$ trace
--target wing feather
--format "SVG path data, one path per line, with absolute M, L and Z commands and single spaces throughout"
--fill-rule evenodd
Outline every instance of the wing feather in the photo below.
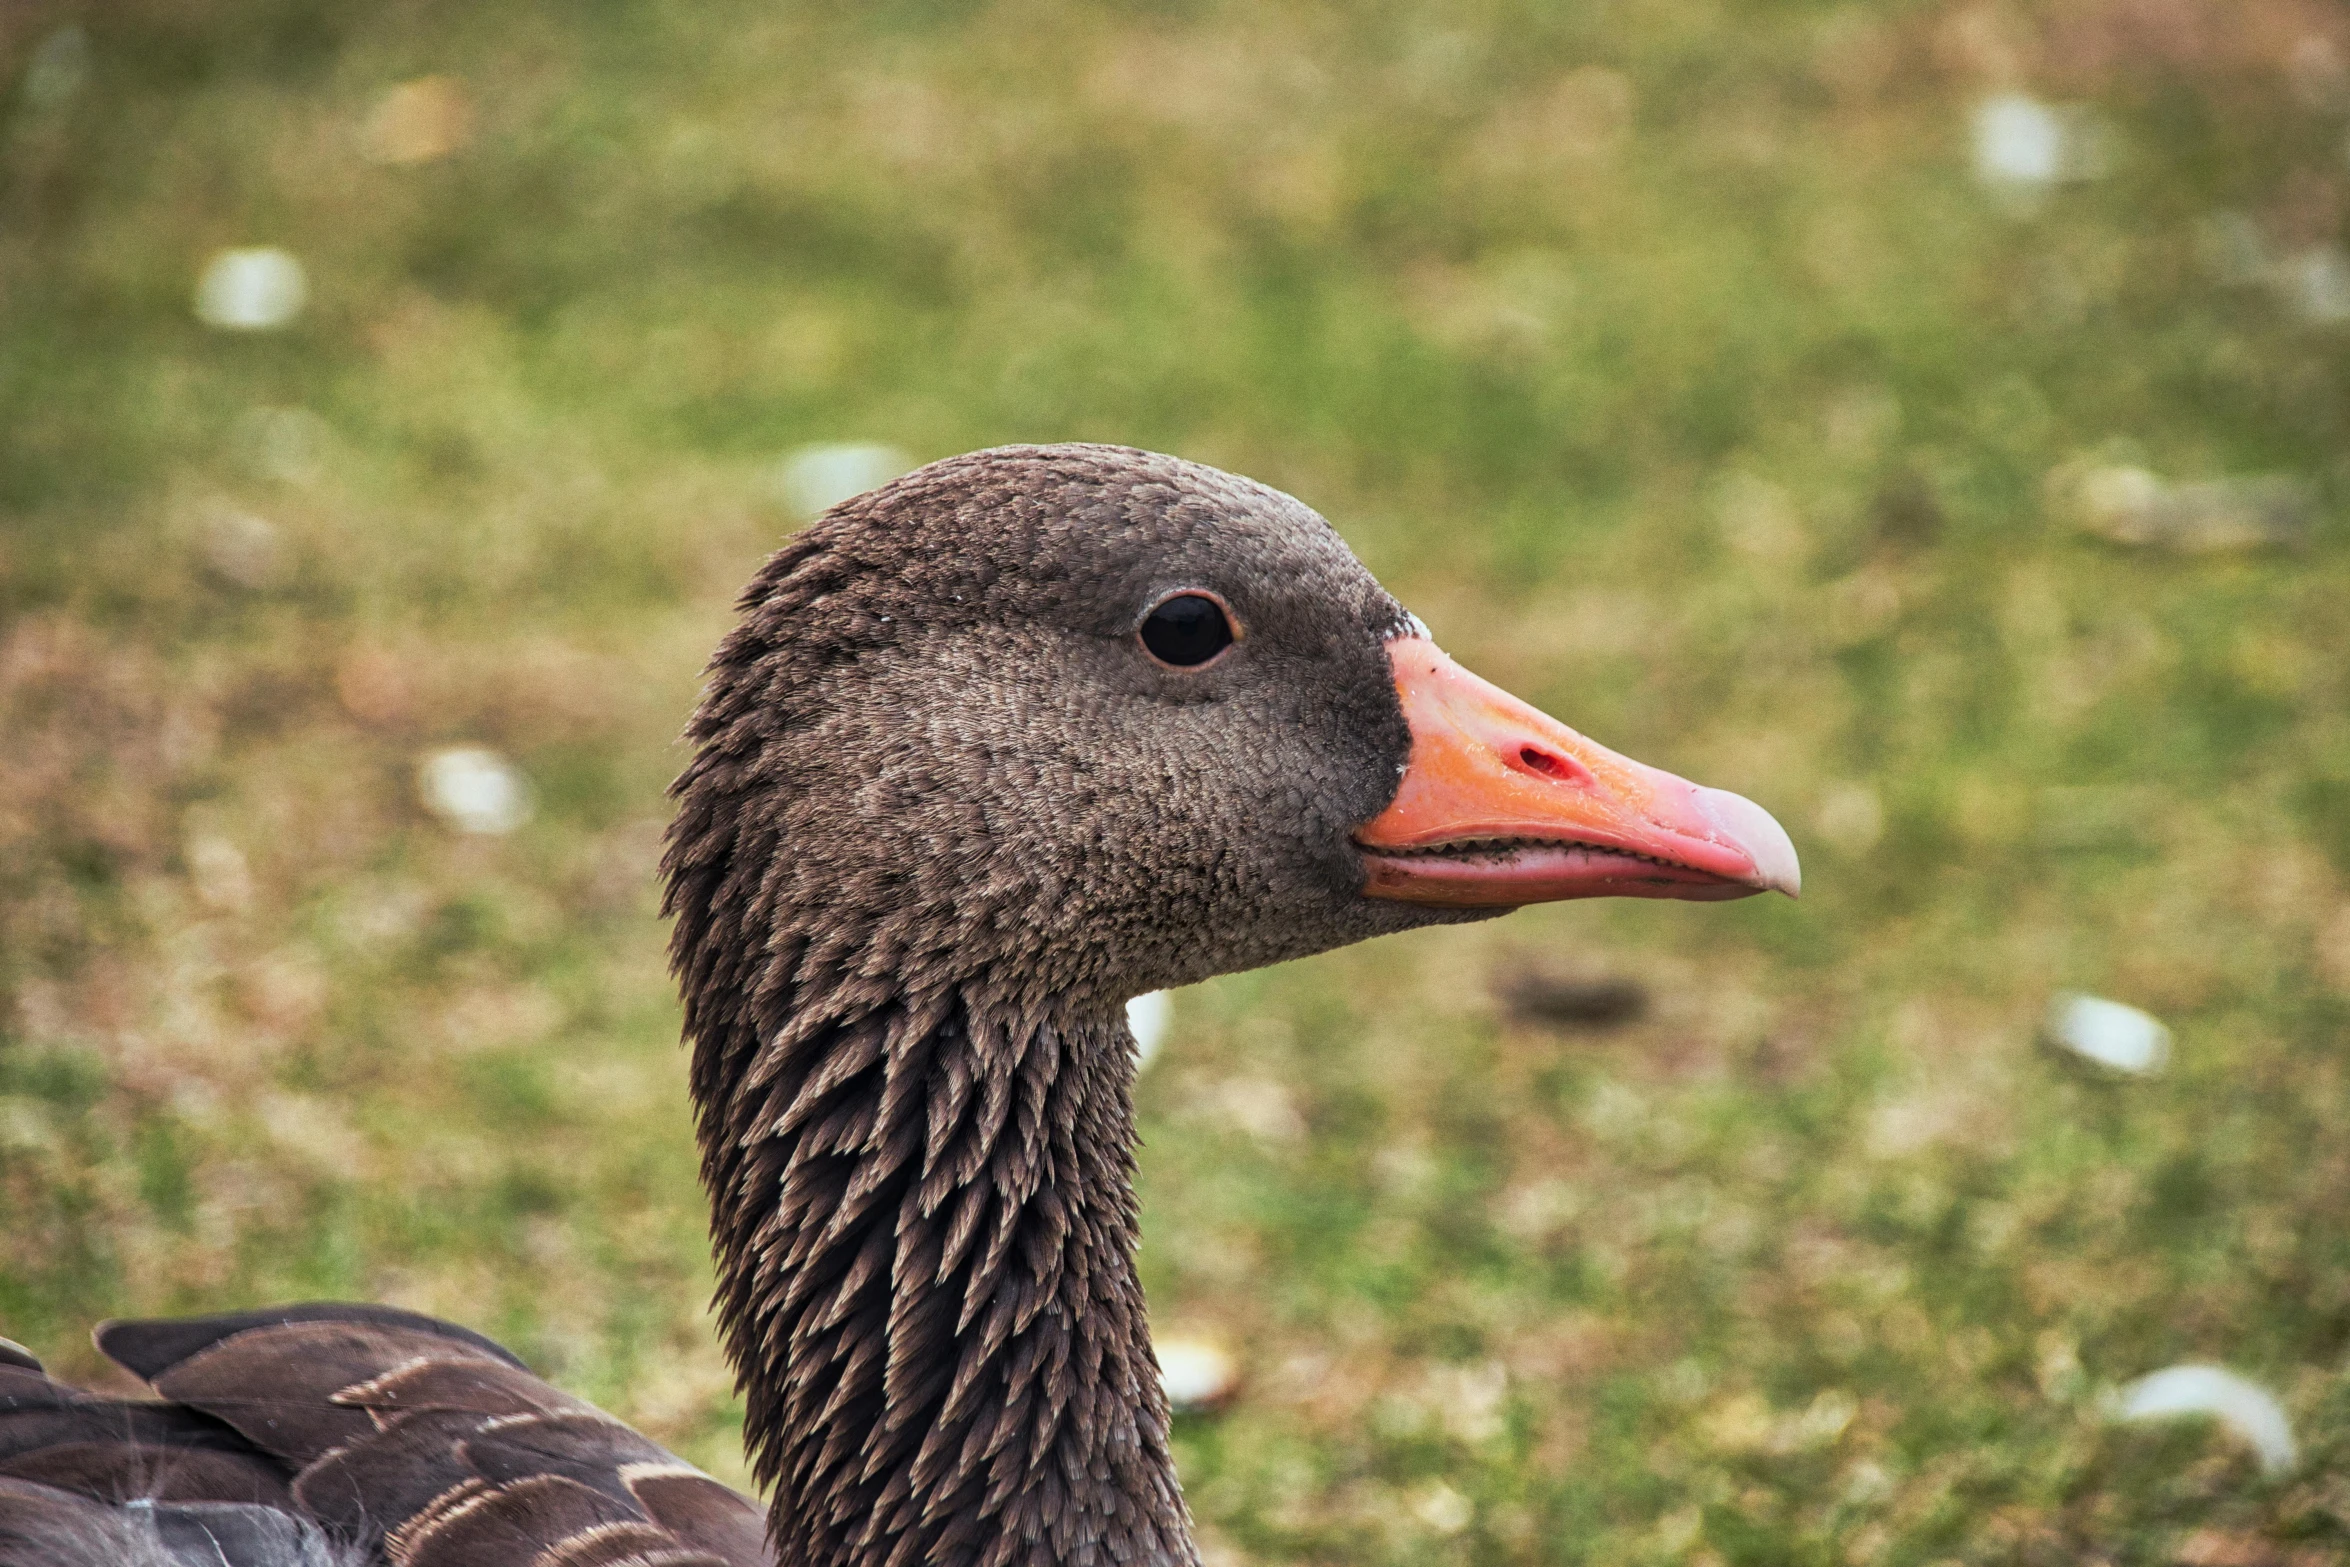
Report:
M 608 1416 L 543 1382 L 492 1340 L 436 1320 L 389 1308 L 316 1303 L 202 1318 L 108 1323 L 96 1336 L 102 1350 L 150 1383 L 166 1402 L 104 1398 L 50 1380 L 30 1352 L 0 1339 L 0 1567 L 657 1567 L 773 1567 L 762 1509 Z

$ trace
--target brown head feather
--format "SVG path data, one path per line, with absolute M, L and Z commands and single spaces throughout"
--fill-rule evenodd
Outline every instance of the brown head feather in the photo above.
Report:
M 811 1567 L 1196 1561 L 1167 1446 L 1166 1417 L 1133 1261 L 1131 1046 L 1120 1008 L 1131 995 L 1456 915 L 1366 900 L 1349 834 L 1391 798 L 1410 746 L 1382 648 L 1409 621 L 1319 517 L 1287 495 L 1196 465 L 1117 447 L 1006 448 L 942 462 L 838 508 L 776 553 L 741 598 L 742 620 L 714 657 L 664 863 L 720 1271 L 719 1313 L 748 1398 L 748 1433 L 781 1559 Z M 1219 594 L 1243 629 L 1228 658 L 1174 671 L 1143 654 L 1134 628 L 1160 597 L 1182 587 Z

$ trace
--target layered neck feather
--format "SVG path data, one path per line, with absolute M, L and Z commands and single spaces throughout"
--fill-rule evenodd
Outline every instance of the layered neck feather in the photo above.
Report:
M 849 998 L 792 988 L 781 1022 L 760 1038 L 748 1008 L 694 1009 L 696 1099 L 720 1270 L 719 1314 L 747 1396 L 747 1434 L 759 1477 L 772 1491 L 771 1528 L 780 1561 L 798 1567 L 1009 1567 L 1014 1564 L 1196 1563 L 1168 1449 L 1166 1418 L 1134 1263 L 1130 1041 L 1119 1017 L 1083 1018 L 1011 1003 L 977 983 L 911 996 Z

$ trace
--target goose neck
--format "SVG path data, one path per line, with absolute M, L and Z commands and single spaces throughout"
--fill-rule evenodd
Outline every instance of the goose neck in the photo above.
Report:
M 1135 1266 L 1131 1042 L 1120 1018 L 987 1003 L 984 986 L 843 1007 L 806 999 L 760 1042 L 744 1027 L 697 1030 L 696 1086 L 720 1274 L 719 1315 L 746 1392 L 747 1434 L 758 1474 L 772 1494 L 771 1528 L 779 1560 L 814 1567 L 898 1567 L 903 1564 L 1197 1563 L 1167 1444 L 1167 1421 Z

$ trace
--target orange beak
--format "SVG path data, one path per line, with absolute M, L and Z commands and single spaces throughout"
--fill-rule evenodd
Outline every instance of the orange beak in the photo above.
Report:
M 1611 752 L 1458 665 L 1424 636 L 1405 636 L 1387 643 L 1399 697 L 1412 736 L 1409 762 L 1393 803 L 1354 835 L 1367 865 L 1367 897 L 1453 906 L 1509 906 L 1595 896 L 1723 900 L 1774 890 L 1795 896 L 1801 884 L 1797 855 L 1785 831 L 1765 810 L 1739 795 L 1700 786 Z

